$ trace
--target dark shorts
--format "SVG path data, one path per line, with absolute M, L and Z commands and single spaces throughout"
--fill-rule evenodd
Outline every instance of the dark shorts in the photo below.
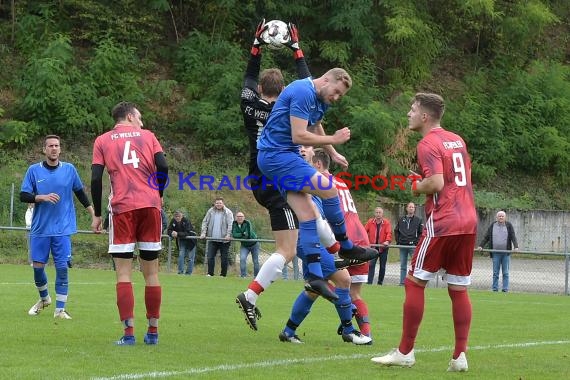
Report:
M 272 186 L 269 185 L 265 186 L 258 186 L 257 188 L 253 187 L 253 194 L 257 202 L 269 211 L 271 227 L 272 231 L 278 231 L 298 229 L 299 225 L 297 217 L 278 190 Z

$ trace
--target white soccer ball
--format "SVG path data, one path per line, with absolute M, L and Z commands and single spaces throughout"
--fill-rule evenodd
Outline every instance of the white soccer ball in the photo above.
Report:
M 280 20 L 272 20 L 266 23 L 267 28 L 261 35 L 262 40 L 267 43 L 269 48 L 276 49 L 280 49 L 284 47 L 284 43 L 286 43 L 290 40 L 290 36 L 288 28 L 286 23 Z

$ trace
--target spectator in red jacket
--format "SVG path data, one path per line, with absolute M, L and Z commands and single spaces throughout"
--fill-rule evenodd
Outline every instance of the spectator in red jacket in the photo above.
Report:
M 388 246 L 392 239 L 392 230 L 390 221 L 383 217 L 383 210 L 380 206 L 375 209 L 375 214 L 374 218 L 369 219 L 365 225 L 365 226 L 370 242 L 374 248 L 378 250 L 379 254 L 379 259 L 372 259 L 369 263 L 368 284 L 372 284 L 374 278 L 376 263 L 379 260 L 380 264 L 379 266 L 378 285 L 382 285 L 384 280 L 386 268 L 388 250 Z

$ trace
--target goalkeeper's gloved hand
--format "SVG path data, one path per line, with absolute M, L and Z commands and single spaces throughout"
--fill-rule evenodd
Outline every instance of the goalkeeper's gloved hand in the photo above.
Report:
M 299 39 L 298 30 L 295 24 L 289 22 L 287 27 L 288 27 L 290 37 L 289 41 L 285 43 L 286 46 L 291 49 L 294 53 L 300 50 L 299 43 Z
M 296 25 L 290 22 L 289 24 L 288 22 L 288 28 L 290 37 L 289 41 L 284 44 L 293 51 L 293 55 L 296 60 L 304 57 L 303 52 L 299 45 L 299 37 L 298 30 Z
M 255 32 L 254 39 L 252 46 L 251 53 L 252 55 L 256 55 L 260 54 L 261 50 L 260 49 L 261 46 L 266 44 L 266 43 L 261 37 L 262 34 L 267 28 L 268 27 L 265 22 L 264 18 L 258 25 Z

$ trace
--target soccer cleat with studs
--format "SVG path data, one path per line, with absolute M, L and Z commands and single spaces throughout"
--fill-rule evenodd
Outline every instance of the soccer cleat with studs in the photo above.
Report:
M 341 248 L 338 254 L 341 258 L 345 259 L 354 260 L 359 260 L 363 262 L 369 261 L 375 259 L 379 258 L 379 252 L 373 248 L 363 247 L 358 246 L 354 245 L 351 249 L 345 249 Z
M 44 300 L 40 298 L 30 309 L 27 313 L 32 316 L 36 316 L 45 308 L 51 305 L 51 297 L 48 295 L 46 299 Z
M 330 288 L 327 281 L 321 278 L 314 278 L 314 279 L 307 281 L 304 286 L 306 291 L 314 293 L 321 296 L 329 301 L 334 302 L 338 300 L 339 296 L 333 291 Z
M 464 352 L 461 352 L 457 359 L 451 359 L 449 363 L 449 366 L 447 370 L 449 372 L 467 372 L 468 370 L 468 365 L 466 357 Z
M 353 259 L 346 259 L 338 258 L 334 260 L 335 268 L 339 270 L 354 266 L 357 266 L 365 263 L 368 261 L 364 261 Z
M 60 309 L 62 310 L 56 310 L 54 313 L 54 318 L 59 319 L 65 319 L 69 320 L 73 318 L 69 315 L 69 313 L 64 309 Z
M 341 334 L 342 336 L 343 341 L 348 343 L 352 343 L 356 345 L 370 345 L 372 341 L 373 340 L 369 337 L 361 333 L 357 330 L 353 330 L 352 332 L 345 334 Z
M 146 333 L 144 337 L 144 343 L 148 345 L 154 345 L 158 344 L 158 333 Z
M 389 353 L 383 356 L 378 357 L 374 357 L 370 360 L 375 363 L 388 366 L 412 367 L 415 363 L 415 357 L 413 348 L 408 354 L 403 354 L 396 348 Z
M 259 309 L 254 305 L 247 301 L 244 293 L 240 293 L 236 298 L 236 302 L 243 313 L 246 321 L 248 325 L 252 330 L 257 331 L 257 323 L 256 325 L 257 320 L 261 318 L 261 313 Z
M 134 336 L 130 335 L 126 335 L 122 337 L 117 341 L 116 340 L 115 345 L 124 346 L 129 346 L 134 345 L 136 341 Z
M 296 335 L 290 336 L 283 331 L 279 335 L 279 340 L 282 342 L 287 342 L 297 344 L 303 344 L 304 342 Z

